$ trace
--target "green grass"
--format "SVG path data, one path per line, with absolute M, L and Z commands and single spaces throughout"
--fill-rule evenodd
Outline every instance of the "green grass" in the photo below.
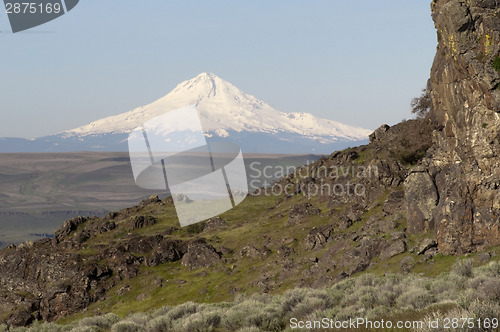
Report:
M 437 276 L 445 272 L 450 272 L 451 268 L 458 258 L 454 256 L 450 256 L 439 254 L 437 254 L 433 259 L 432 263 L 427 262 L 417 263 L 412 270 L 413 273 L 419 273 L 429 277 Z M 415 261 L 418 262 L 418 260 Z
M 372 160 L 373 156 L 373 150 L 369 148 L 368 148 L 361 152 L 360 152 L 358 157 L 355 161 L 355 163 L 359 165 L 363 165 Z
M 180 262 L 170 263 L 155 267 L 141 267 L 140 272 L 141 277 L 122 281 L 115 286 L 104 301 L 92 304 L 86 314 L 76 315 L 62 322 L 69 322 L 81 317 L 99 312 L 113 312 L 123 317 L 132 313 L 154 310 L 165 305 L 176 305 L 190 301 L 205 303 L 233 301 L 235 295 L 241 293 L 248 295 L 262 291 L 254 283 L 263 273 L 271 273 L 277 281 L 280 277 L 280 265 L 266 263 L 279 259 L 275 251 L 277 247 L 271 246 L 272 253 L 263 261 L 259 258 L 239 257 L 239 249 L 248 244 L 262 249 L 266 239 L 280 239 L 283 235 L 283 227 L 287 229 L 286 234 L 293 234 L 294 239 L 288 246 L 301 253 L 301 259 L 307 260 L 316 258 L 334 260 L 341 257 L 342 252 L 336 252 L 332 258 L 328 246 L 313 251 L 304 251 L 302 239 L 306 237 L 311 228 L 324 225 L 331 221 L 329 214 L 328 201 L 315 198 L 309 200 L 300 197 L 284 200 L 277 206 L 276 201 L 283 197 L 269 196 L 249 197 L 235 208 L 223 214 L 221 218 L 228 223 L 228 227 L 215 233 L 203 234 L 210 244 L 217 248 L 222 244 L 234 253 L 225 257 L 229 261 L 203 271 L 190 269 L 182 266 Z M 131 231 L 126 229 L 130 222 L 127 218 L 115 221 L 122 227 L 90 240 L 82 254 L 89 255 L 96 252 L 93 246 L 105 244 L 129 232 L 143 236 L 156 234 L 167 227 L 175 227 L 177 223 L 172 206 L 162 206 L 152 205 L 141 211 L 142 215 L 154 214 L 158 222 L 152 226 Z M 309 202 L 322 211 L 319 215 L 308 216 L 302 223 L 292 226 L 288 225 L 288 212 L 294 204 Z M 384 202 L 388 196 L 389 190 L 378 198 L 376 206 L 363 214 L 361 220 L 343 232 L 354 233 L 359 231 L 370 217 L 381 214 Z M 271 290 L 271 294 L 280 294 L 295 285 L 300 274 L 311 267 L 313 263 L 302 265 L 295 275 L 281 281 L 281 287 Z M 183 228 L 171 235 L 185 239 L 197 237 L 200 230 L 191 233 L 187 228 Z M 164 279 L 163 287 L 151 288 L 152 281 L 159 278 Z M 118 294 L 119 290 L 127 284 L 132 290 L 122 295 Z M 146 294 L 148 299 L 141 301 L 135 300 L 142 294 Z M 185 284 L 180 284 L 175 280 L 186 280 Z M 313 283 L 315 276 L 311 276 L 308 281 Z M 345 207 L 335 209 L 340 213 Z M 232 258 L 238 258 L 233 263 Z
M 158 311 L 148 310 L 144 303 L 156 300 L 150 299 L 141 301 L 135 300 L 141 292 L 133 291 L 122 297 L 116 297 L 116 303 L 127 302 L 129 306 L 113 306 L 114 311 L 124 318 L 121 324 L 133 323 L 143 327 L 161 317 L 166 324 L 166 329 L 174 331 L 196 330 L 203 331 L 233 331 L 241 327 L 254 327 L 254 331 L 291 331 L 289 324 L 291 316 L 300 320 L 317 320 L 328 318 L 340 321 L 362 318 L 372 321 L 409 322 L 422 322 L 425 331 L 432 331 L 426 325 L 429 320 L 460 317 L 487 318 L 498 318 L 500 305 L 491 300 L 500 272 L 500 266 L 497 261 L 474 269 L 470 275 L 464 275 L 459 272 L 444 273 L 435 277 L 426 277 L 414 274 L 401 275 L 387 273 L 383 276 L 367 274 L 344 280 L 331 287 L 319 289 L 294 289 L 273 296 L 265 294 L 239 297 L 236 301 L 212 303 L 190 303 L 175 307 L 165 307 Z M 103 316 L 100 320 L 96 318 L 86 322 L 78 320 L 67 320 L 58 322 L 70 326 L 36 324 L 34 331 L 58 332 L 77 326 L 92 326 L 93 321 L 109 327 L 119 323 L 111 316 Z M 156 290 L 150 297 L 174 296 L 182 287 Z M 224 290 L 207 285 L 207 294 L 215 294 Z M 383 331 L 411 331 L 411 329 L 397 329 L 383 329 Z M 187 278 L 192 276 L 193 271 L 182 271 Z M 352 331 L 377 331 L 363 327 Z M 196 329 L 186 327 L 197 321 Z M 214 315 L 219 319 L 203 320 Z M 149 280 L 141 280 L 144 286 Z M 490 289 L 480 286 L 489 284 Z M 156 303 L 161 307 L 161 300 Z
M 249 196 L 237 207 L 219 216 L 229 225 L 225 228 L 217 231 L 203 232 L 203 223 L 181 228 L 177 219 L 174 206 L 169 200 L 127 209 L 119 213 L 113 220 L 118 226 L 114 230 L 93 236 L 87 241 L 79 252 L 84 260 L 105 266 L 107 261 L 100 261 L 99 254 L 103 247 L 117 246 L 126 243 L 130 237 L 148 236 L 161 234 L 165 238 L 186 241 L 202 237 L 218 251 L 223 245 L 230 252 L 223 255 L 220 262 L 209 268 L 191 270 L 179 261 L 152 267 L 141 264 L 138 277 L 120 280 L 115 278 L 116 283 L 103 299 L 90 305 L 87 310 L 60 320 L 61 323 L 70 323 L 87 316 L 111 312 L 123 317 L 142 312 L 152 312 L 167 305 L 178 305 L 191 301 L 201 304 L 216 303 L 229 303 L 241 296 L 247 297 L 264 292 L 264 287 L 257 282 L 264 275 L 269 275 L 270 285 L 266 291 L 272 296 L 287 296 L 287 292 L 299 285 L 311 285 L 320 278 L 318 273 L 324 273 L 331 281 L 343 271 L 348 271 L 355 262 L 343 262 L 343 255 L 356 248 L 360 241 L 353 241 L 355 235 L 368 236 L 384 240 L 390 244 L 391 233 L 402 230 L 407 226 L 404 211 L 396 229 L 385 233 L 365 227 L 368 221 L 374 217 L 382 220 L 387 217 L 383 210 L 384 204 L 390 193 L 403 188 L 388 188 L 370 204 L 371 208 L 363 213 L 360 220 L 345 230 L 334 229 L 339 219 L 349 207 L 349 203 L 330 209 L 331 197 L 314 197 L 309 200 L 303 194 L 289 198 L 282 196 Z M 401 272 L 401 259 L 410 256 L 414 258 L 415 265 L 411 272 L 417 275 L 426 283 L 431 282 L 426 277 L 444 276 L 452 269 L 457 257 L 438 255 L 426 262 L 414 253 L 406 252 L 386 260 L 374 259 L 367 271 L 357 273 L 352 279 L 355 284 L 359 279 Z M 305 240 L 313 227 L 331 227 L 333 234 L 326 245 L 306 250 Z M 322 211 L 316 215 L 306 215 L 299 223 L 289 224 L 290 209 L 295 205 L 309 203 Z M 259 250 L 265 247 L 270 250 L 270 254 L 263 258 L 241 257 L 240 250 L 249 244 Z M 295 252 L 285 259 L 294 263 L 292 273 L 285 273 L 283 258 L 277 252 L 281 246 L 293 248 Z M 133 221 L 136 216 L 154 216 L 157 224 L 139 229 L 132 229 Z M 433 230 L 425 234 L 409 235 L 406 240 L 409 248 L 417 247 L 423 239 L 434 236 Z M 359 154 L 355 162 L 364 164 L 373 158 L 372 151 L 368 149 Z M 74 236 L 84 229 L 102 221 L 90 220 L 70 237 Z M 401 315 L 425 315 L 425 311 L 413 309 Z M 157 279 L 163 280 L 162 287 L 154 286 Z M 398 312 L 384 313 L 389 317 L 397 317 Z M 347 288 L 351 279 L 340 283 Z M 121 294 L 123 287 L 129 287 L 130 291 Z M 322 272 L 313 272 L 321 264 Z M 178 229 L 167 234 L 166 229 Z M 135 255 L 146 257 L 152 253 Z M 354 288 L 349 291 L 354 294 L 358 289 Z M 351 298 L 351 302 L 356 303 L 357 299 Z M 351 293 L 347 292 L 343 295 L 349 297 Z M 396 278 L 410 278 L 405 275 Z M 139 299 L 144 294 L 145 299 Z
M 215 233 L 202 234 L 216 249 L 222 244 L 235 252 L 226 259 L 237 258 L 236 262 L 223 263 L 205 270 L 190 270 L 179 262 L 165 264 L 155 267 L 141 267 L 140 272 L 141 277 L 122 281 L 115 286 L 104 301 L 92 304 L 86 314 L 79 314 L 61 321 L 66 323 L 99 312 L 113 312 L 121 316 L 136 312 L 152 310 L 167 305 L 175 305 L 190 301 L 202 303 L 232 301 L 237 293 L 251 294 L 260 292 L 259 287 L 250 285 L 264 273 L 271 273 L 277 278 L 281 269 L 280 265 L 270 265 L 266 263 L 278 258 L 274 246 L 270 255 L 264 263 L 260 258 L 239 257 L 239 249 L 248 244 L 262 249 L 265 238 L 277 239 L 283 236 L 283 227 L 288 227 L 287 234 L 293 234 L 295 238 L 289 246 L 301 252 L 303 243 L 295 239 L 303 239 L 312 227 L 324 225 L 331 218 L 324 214 L 311 216 L 301 224 L 288 226 L 288 212 L 293 205 L 302 202 L 309 202 L 322 209 L 326 209 L 328 202 L 322 202 L 316 199 L 308 200 L 298 197 L 284 201 L 276 207 L 276 200 L 283 197 L 269 196 L 254 197 L 250 196 L 237 207 L 223 214 L 221 218 L 228 223 L 229 227 Z M 128 231 L 129 218 L 115 221 L 121 227 L 89 240 L 85 249 L 79 252 L 87 257 L 97 252 L 96 246 L 105 244 L 130 233 L 143 236 L 156 234 L 167 228 L 178 225 L 173 213 L 173 207 L 167 205 L 163 207 L 150 207 L 140 213 L 144 215 L 149 213 L 156 216 L 157 222 L 154 226 Z M 185 239 L 195 238 L 199 235 L 190 233 L 186 227 L 172 234 L 172 237 Z M 281 288 L 271 291 L 271 293 L 280 293 L 296 284 L 295 275 L 288 280 L 284 280 Z M 151 288 L 152 281 L 158 277 L 164 280 L 163 287 Z M 118 295 L 118 291 L 127 284 L 132 290 L 122 295 Z M 147 294 L 147 300 L 137 302 L 136 298 L 142 294 Z M 322 252 L 307 252 L 303 257 L 320 255 Z M 175 280 L 186 280 L 186 284 L 177 284 Z M 301 271 L 309 267 L 303 266 Z
M 203 273 L 197 270 L 190 270 L 178 262 L 166 264 L 153 268 L 141 267 L 140 275 L 146 276 L 121 282 L 111 290 L 105 301 L 92 304 L 89 308 L 88 314 L 99 312 L 113 312 L 121 316 L 136 312 L 152 310 L 166 304 L 174 305 L 193 300 L 200 303 L 232 301 L 237 293 L 253 294 L 260 291 L 256 286 L 250 286 L 261 274 L 271 272 L 275 277 L 279 277 L 280 265 L 271 266 L 264 264 L 259 258 L 240 258 L 234 263 L 222 264 Z M 331 219 L 328 215 L 327 201 L 322 201 L 316 198 L 309 200 L 297 197 L 284 201 L 276 206 L 276 200 L 283 197 L 267 196 L 254 197 L 250 196 L 237 207 L 223 214 L 221 218 L 230 226 L 212 235 L 204 235 L 216 249 L 220 243 L 234 251 L 232 257 L 237 257 L 240 248 L 248 244 L 262 249 L 264 233 L 267 238 L 280 238 L 283 234 L 283 227 L 287 227 L 287 233 L 294 235 L 295 239 L 304 239 L 311 228 L 323 225 Z M 140 213 L 155 215 L 158 221 L 155 225 L 146 228 L 129 231 L 137 235 L 152 235 L 168 227 L 174 227 L 177 222 L 171 206 L 151 207 Z M 293 205 L 302 202 L 309 202 L 323 211 L 320 215 L 309 216 L 302 224 L 287 226 L 288 212 Z M 108 243 L 114 238 L 125 235 L 123 230 L 117 229 L 90 241 L 87 248 L 80 253 L 88 255 L 97 252 L 92 246 Z M 388 191 L 379 198 L 380 205 L 362 215 L 362 220 L 345 231 L 352 233 L 359 231 L 370 217 L 381 213 Z M 328 247 L 304 253 L 302 241 L 294 240 L 289 246 L 302 253 L 302 259 L 328 256 Z M 280 287 L 270 293 L 279 294 L 292 287 L 296 282 L 295 275 L 284 281 Z M 183 238 L 197 237 L 184 228 L 172 235 Z M 156 277 L 164 280 L 163 287 L 151 289 L 151 283 Z M 117 293 L 125 284 L 131 287 L 131 291 L 121 296 Z M 142 294 L 147 294 L 147 300 L 137 302 L 136 298 Z M 279 259 L 273 250 L 267 261 Z M 311 267 L 304 265 L 299 269 L 298 274 Z M 186 284 L 177 284 L 174 280 L 186 280 Z M 129 221 L 125 220 L 118 221 L 118 225 L 124 225 Z M 83 317 L 77 314 L 74 319 Z M 343 253 L 338 252 L 337 257 Z M 246 218 L 251 215 L 251 219 Z
M 494 69 L 498 72 L 500 72 L 500 56 L 496 56 L 493 61 L 492 64 L 493 69 Z

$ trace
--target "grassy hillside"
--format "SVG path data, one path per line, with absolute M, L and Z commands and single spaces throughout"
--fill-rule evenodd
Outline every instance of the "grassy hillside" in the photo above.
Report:
M 0 281 L 6 285 L 1 295 L 4 299 L 0 306 L 0 322 L 16 325 L 28 324 L 39 319 L 72 325 L 83 318 L 111 314 L 130 318 L 125 322 L 139 318 L 151 321 L 191 305 L 190 313 L 200 312 L 202 322 L 206 311 L 217 311 L 220 322 L 211 324 L 217 329 L 230 330 L 236 328 L 225 321 L 225 315 L 238 310 L 240 302 L 263 307 L 272 304 L 274 328 L 251 323 L 267 330 L 283 329 L 291 308 L 280 308 L 295 291 L 303 297 L 293 305 L 306 300 L 308 294 L 321 294 L 318 315 L 323 311 L 331 317 L 356 317 L 369 314 L 393 317 L 405 312 L 420 317 L 435 311 L 427 306 L 437 305 L 444 310 L 474 310 L 462 304 L 449 290 L 457 294 L 485 282 L 495 289 L 494 274 L 476 278 L 470 273 L 471 263 L 456 265 L 454 273 L 448 275 L 458 258 L 441 254 L 438 250 L 434 231 L 414 234 L 407 231 L 406 201 L 403 181 L 427 149 L 432 130 L 424 120 L 404 122 L 390 130 L 383 140 L 361 147 L 337 152 L 280 179 L 269 188 L 257 190 L 235 208 L 215 218 L 183 228 L 179 226 L 172 200 L 152 196 L 138 205 L 98 218 L 76 218 L 65 222 L 53 239 L 8 248 L 0 252 L 0 259 L 5 267 L 0 273 Z M 469 255 L 475 265 L 498 259 L 499 248 L 493 247 Z M 420 135 L 421 139 L 414 145 L 410 139 L 401 145 L 398 136 L 412 132 Z M 380 285 L 387 290 L 389 299 L 383 299 L 373 292 Z M 168 325 L 189 324 L 176 314 Z M 319 291 L 293 290 L 311 287 Z M 452 279 L 458 274 L 465 280 Z M 246 314 L 235 313 L 244 319 Z M 267 318 L 259 318 L 263 325 Z
M 500 262 L 496 261 L 474 269 L 474 260 L 457 258 L 450 272 L 431 278 L 413 274 L 390 274 L 383 276 L 367 274 L 345 280 L 332 287 L 319 289 L 301 288 L 290 290 L 281 295 L 256 294 L 248 297 L 238 296 L 234 301 L 228 302 L 205 304 L 190 302 L 177 306 L 166 306 L 146 312 L 140 312 L 123 317 L 112 313 L 104 315 L 80 319 L 64 325 L 58 324 L 37 323 L 28 329 L 22 328 L 8 330 L 6 326 L 0 326 L 0 331 L 22 332 L 51 331 L 148 331 L 154 332 L 169 331 L 278 331 L 282 330 L 293 331 L 298 326 L 317 323 L 317 328 L 299 330 L 325 331 L 329 329 L 351 331 L 498 331 L 500 307 Z M 457 324 L 472 324 L 470 328 L 450 328 L 446 329 L 447 319 L 457 319 Z M 337 328 L 344 322 L 361 318 L 365 319 L 355 328 Z M 389 322 L 395 326 L 400 322 L 406 323 L 406 328 L 388 328 Z M 374 324 L 383 320 L 385 328 L 369 328 Z M 437 320 L 439 328 L 429 328 L 429 323 Z M 471 318 L 467 322 L 461 318 Z

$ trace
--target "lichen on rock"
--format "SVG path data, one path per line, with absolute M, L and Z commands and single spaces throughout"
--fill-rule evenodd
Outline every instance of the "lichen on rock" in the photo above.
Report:
M 439 250 L 446 253 L 464 253 L 500 243 L 500 194 L 499 190 L 500 176 L 500 160 L 498 154 L 500 150 L 500 75 L 494 65 L 500 54 L 500 4 L 493 0 L 434 0 L 432 4 L 432 15 L 436 28 L 443 35 L 439 42 L 429 81 L 430 92 L 433 105 L 431 118 L 441 123 L 442 129 L 434 133 L 434 143 L 427 164 L 438 188 L 439 204 L 432 214 L 438 237 Z

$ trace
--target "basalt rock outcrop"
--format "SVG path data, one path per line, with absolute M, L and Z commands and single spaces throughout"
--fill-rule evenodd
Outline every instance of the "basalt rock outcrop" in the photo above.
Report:
M 218 253 L 202 239 L 184 241 L 169 238 L 160 234 L 149 236 L 127 235 L 111 243 L 98 245 L 97 251 L 86 253 L 87 240 L 116 229 L 116 224 L 111 220 L 120 217 L 118 213 L 112 213 L 104 218 L 76 218 L 66 221 L 56 233 L 53 239 L 45 239 L 35 242 L 23 243 L 17 247 L 13 245 L 0 252 L 0 321 L 15 326 L 29 324 L 35 320 L 51 321 L 83 310 L 91 304 L 104 298 L 110 289 L 122 281 L 137 277 L 141 266 L 153 267 L 162 264 L 182 260 L 184 264 L 192 268 L 205 267 L 220 259 Z M 127 218 L 132 209 L 121 211 L 121 219 Z M 133 225 L 139 220 L 148 220 L 148 218 L 129 217 Z M 122 228 L 128 231 L 130 222 L 123 222 Z M 142 227 L 149 227 L 155 224 L 148 225 L 141 222 Z
M 437 206 L 432 212 L 432 222 L 435 227 L 440 251 L 446 253 L 461 253 L 478 250 L 500 243 L 500 45 L 500 2 L 493 0 L 434 0 L 431 5 L 433 19 L 437 30 L 438 46 L 428 85 L 433 107 L 429 118 L 438 123 L 441 129 L 434 132 L 434 143 L 425 162 L 428 171 L 436 185 L 439 199 Z
M 421 167 L 416 167 L 410 171 L 404 182 L 405 195 L 407 211 L 407 217 L 409 221 L 407 231 L 411 234 L 416 234 L 426 232 L 434 228 L 432 214 L 438 202 L 438 195 L 436 187 L 432 179 L 427 170 Z

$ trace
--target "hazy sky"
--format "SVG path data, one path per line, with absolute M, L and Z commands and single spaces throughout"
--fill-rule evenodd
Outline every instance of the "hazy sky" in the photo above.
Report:
M 67 14 L 53 21 L 23 33 L 12 34 L 5 12 L 0 13 L 0 113 L 0 136 L 38 137 L 77 127 L 107 116 L 119 114 L 151 102 L 165 95 L 179 83 L 202 72 L 211 72 L 284 112 L 302 111 L 345 123 L 373 129 L 384 123 L 392 124 L 411 116 L 409 102 L 426 85 L 436 46 L 436 35 L 430 15 L 429 0 L 360 0 L 356 1 L 334 0 L 315 1 L 275 0 L 213 0 L 209 1 L 163 0 L 134 1 L 128 0 L 81 0 L 79 5 Z

